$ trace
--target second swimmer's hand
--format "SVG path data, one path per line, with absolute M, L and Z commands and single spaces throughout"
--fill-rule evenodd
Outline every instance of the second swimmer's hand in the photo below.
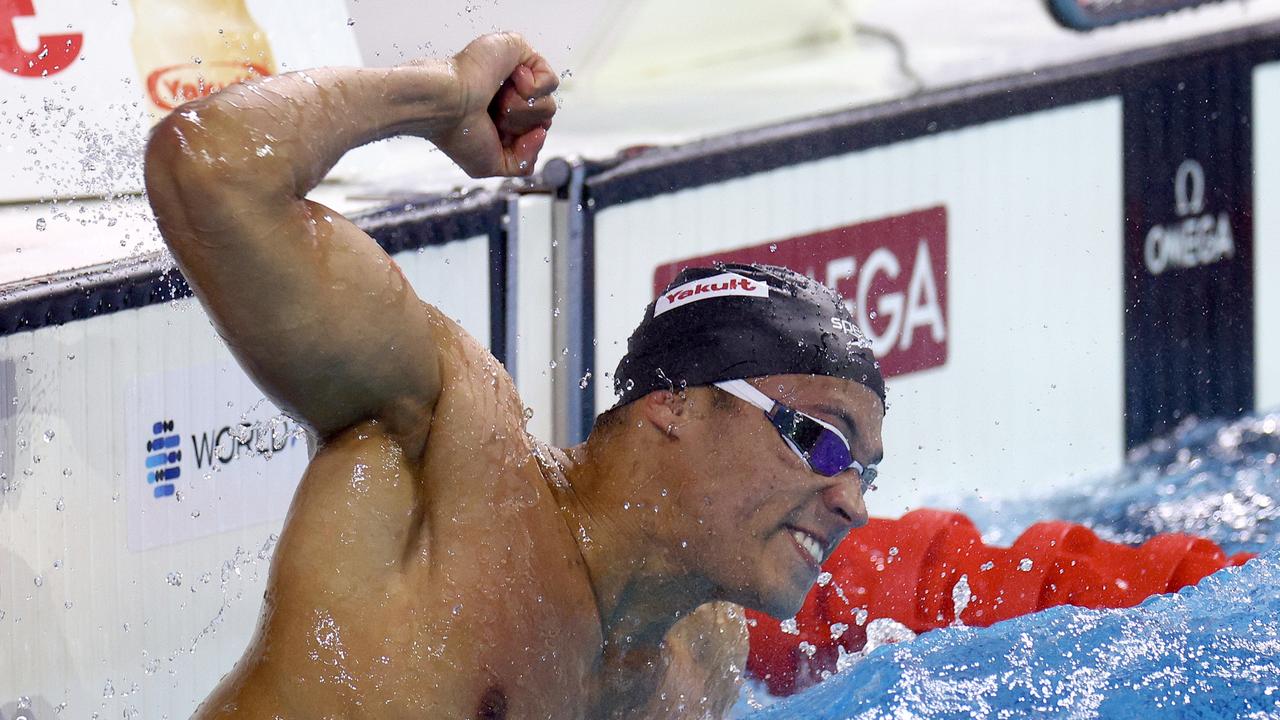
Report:
M 558 78 L 545 59 L 536 53 L 521 36 L 513 33 L 499 33 L 479 37 L 450 60 L 458 90 L 457 122 L 436 132 L 429 139 L 472 177 L 528 175 L 532 172 L 556 110 L 556 103 L 552 94 L 559 85 Z

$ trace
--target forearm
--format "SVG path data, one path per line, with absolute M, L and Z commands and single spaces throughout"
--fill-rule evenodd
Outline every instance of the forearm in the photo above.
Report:
M 177 191 L 194 186 L 202 193 L 210 187 L 252 193 L 258 202 L 280 198 L 298 200 L 314 187 L 348 150 L 378 139 L 406 132 L 430 138 L 434 131 L 457 121 L 459 85 L 448 62 L 439 61 L 387 69 L 323 68 L 285 74 L 236 85 L 214 95 L 183 105 L 157 127 L 149 147 L 147 168 L 149 189 L 160 184 Z

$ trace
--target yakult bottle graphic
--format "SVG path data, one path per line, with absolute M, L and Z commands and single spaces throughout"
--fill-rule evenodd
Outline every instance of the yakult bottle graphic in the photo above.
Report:
M 275 73 L 276 67 L 266 35 L 249 14 L 244 0 L 131 0 L 135 18 L 132 46 L 153 123 L 183 103 L 216 92 L 233 83 Z

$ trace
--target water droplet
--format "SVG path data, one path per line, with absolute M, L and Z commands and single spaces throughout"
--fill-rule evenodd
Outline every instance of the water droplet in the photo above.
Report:
M 816 581 L 819 587 L 824 587 L 830 583 L 833 577 L 831 573 L 823 571 L 819 574 Z
M 346 23 L 348 27 L 354 26 L 355 22 L 355 19 L 349 16 L 346 22 Z
M 867 627 L 867 641 L 863 652 L 868 653 L 882 645 L 911 640 L 915 637 L 915 633 L 899 622 L 889 618 L 879 618 L 870 622 Z
M 38 588 L 43 586 L 44 580 L 42 575 L 36 575 L 33 580 L 34 586 Z
M 115 695 L 115 690 L 113 685 L 110 679 L 108 679 L 104 687 L 103 692 L 103 698 L 113 698 Z
M 772 253 L 776 253 L 778 247 L 776 243 L 771 243 L 769 246 L 769 252 Z
M 959 580 L 952 589 L 952 597 L 954 612 L 954 622 L 958 625 L 962 624 L 961 615 L 973 598 L 968 581 L 967 574 L 962 574 Z
M 1029 558 L 1024 558 L 1019 562 L 1018 569 L 1024 572 L 1028 572 L 1032 569 L 1033 565 L 1033 561 Z
M 182 576 L 181 572 L 174 571 L 176 572 L 171 572 L 166 575 L 166 582 L 170 585 L 176 587 L 181 586 L 182 582 Z
M 995 563 L 992 561 L 987 561 L 980 566 L 980 571 L 985 572 L 990 570 L 995 567 Z
M 592 374 L 589 370 L 584 375 L 580 380 L 579 385 L 579 389 L 586 390 L 589 384 Z
M 43 440 L 47 443 L 51 442 L 55 436 L 54 431 L 50 430 L 46 430 L 43 434 Z
M 65 503 L 63 498 L 59 497 L 55 505 L 55 509 L 60 512 L 65 509 Z
M 47 222 L 45 218 L 37 218 L 35 222 L 35 226 L 37 231 L 44 231 L 47 226 Z
M 523 413 L 524 418 L 527 420 L 534 418 L 534 411 L 532 407 L 525 407 Z
M 838 640 L 847 631 L 849 626 L 843 623 L 833 623 L 830 627 L 830 631 L 832 640 Z
M 796 619 L 793 617 L 784 620 L 780 622 L 780 628 L 783 633 L 793 635 L 798 635 L 799 631 L 797 625 Z

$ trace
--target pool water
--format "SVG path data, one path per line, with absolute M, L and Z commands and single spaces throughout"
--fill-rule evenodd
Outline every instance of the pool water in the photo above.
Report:
M 1233 421 L 1188 421 L 1170 436 L 1136 449 L 1121 471 L 1072 491 L 1039 498 L 961 507 L 983 531 L 986 542 L 1008 543 L 1035 520 L 1060 519 L 1086 524 L 1107 540 L 1136 543 L 1162 532 L 1184 532 L 1211 538 L 1229 553 L 1248 551 L 1260 556 L 1239 568 L 1228 568 L 1176 594 L 1152 597 L 1135 608 L 1104 610 L 1058 607 L 984 628 L 954 627 L 926 633 L 911 641 L 878 648 L 823 683 L 787 699 L 773 700 L 751 685 L 735 709 L 735 716 L 763 720 L 781 718 L 1135 718 L 1144 717 L 1229 718 L 1280 718 L 1280 548 L 1275 540 L 1280 510 L 1280 414 L 1255 414 Z

